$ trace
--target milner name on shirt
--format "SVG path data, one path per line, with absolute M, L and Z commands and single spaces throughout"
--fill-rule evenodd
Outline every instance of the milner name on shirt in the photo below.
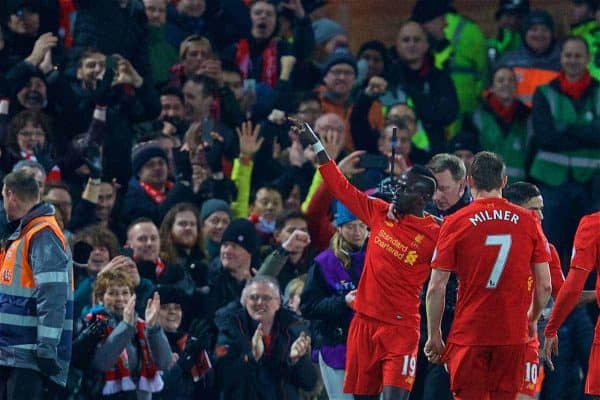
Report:
M 491 210 L 483 210 L 476 213 L 471 217 L 468 218 L 470 222 L 474 227 L 481 223 L 498 220 L 510 222 L 514 224 L 518 224 L 519 220 L 519 215 L 515 214 L 508 210 L 493 209 Z

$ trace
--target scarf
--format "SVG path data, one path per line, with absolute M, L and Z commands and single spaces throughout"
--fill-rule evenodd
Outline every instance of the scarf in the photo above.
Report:
M 163 389 L 164 383 L 152 358 L 144 331 L 145 327 L 145 322 L 139 318 L 136 323 L 136 333 L 135 337 L 137 341 L 142 364 L 139 381 L 137 388 L 131 377 L 131 373 L 129 369 L 128 360 L 126 349 L 123 350 L 113 368 L 104 372 L 104 385 L 101 393 L 106 396 L 126 391 L 138 390 L 153 393 L 159 392 Z M 113 329 L 109 325 L 106 330 L 106 337 L 112 332 Z
M 267 84 L 271 87 L 275 87 L 278 78 L 277 63 L 277 44 L 275 40 L 271 39 L 268 44 L 263 50 L 261 55 L 262 61 L 262 68 L 260 82 Z M 250 45 L 248 39 L 242 39 L 238 44 L 235 57 L 236 63 L 240 69 L 244 80 L 248 78 L 253 68 L 250 51 Z
M 519 103 L 515 100 L 508 106 L 501 102 L 499 98 L 491 92 L 487 98 L 487 103 L 496 116 L 500 119 L 507 124 L 511 124 L 513 121 L 519 106 Z
M 167 196 L 167 192 L 173 187 L 173 183 L 168 180 L 165 184 L 165 192 L 156 189 L 149 185 L 141 181 L 140 182 L 140 186 L 144 191 L 155 203 L 160 204 L 166 200 Z
M 198 382 L 212 367 L 207 351 L 203 350 L 198 353 L 196 360 L 190 371 L 194 382 Z M 177 345 L 180 351 L 183 351 L 188 338 L 188 334 L 184 334 L 177 342 Z
M 592 81 L 590 74 L 588 70 L 586 70 L 583 76 L 575 82 L 571 82 L 567 80 L 565 73 L 561 70 L 558 78 L 559 82 L 560 90 L 574 100 L 579 100 L 583 95 L 585 91 L 590 85 Z
M 155 272 L 157 279 L 160 278 L 166 267 L 164 261 L 163 261 L 159 258 L 157 258 L 155 262 L 156 267 L 155 268 Z

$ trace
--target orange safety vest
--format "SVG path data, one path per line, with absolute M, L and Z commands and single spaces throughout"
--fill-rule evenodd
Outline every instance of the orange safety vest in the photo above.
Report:
M 515 72 L 517 79 L 517 94 L 522 102 L 531 108 L 533 96 L 537 87 L 548 83 L 559 76 L 559 72 L 550 70 L 522 67 L 513 67 L 513 71 Z
M 35 234 L 45 228 L 50 228 L 60 240 L 65 250 L 67 249 L 67 244 L 61 229 L 56 221 L 55 216 L 41 216 L 33 219 L 26 224 L 22 229 L 18 238 L 11 243 L 5 252 L 4 249 L 0 255 L 2 260 L 0 270 L 0 285 L 6 285 L 34 290 L 35 286 L 33 271 L 29 261 L 29 247 L 31 239 Z M 14 282 L 14 277 L 18 278 L 18 282 Z

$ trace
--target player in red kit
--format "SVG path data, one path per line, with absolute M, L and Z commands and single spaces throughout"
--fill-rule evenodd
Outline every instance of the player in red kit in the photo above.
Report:
M 541 389 L 541 380 L 537 380 L 541 375 L 542 365 L 540 365 L 539 350 L 540 343 L 537 335 L 527 343 L 525 359 L 525 372 L 523 376 L 523 383 L 518 395 L 517 400 L 534 400 Z M 534 212 L 539 220 L 543 220 L 543 198 L 539 189 L 536 185 L 526 182 L 517 182 L 507 187 L 503 192 L 503 197 L 512 203 Z M 552 285 L 552 297 L 556 299 L 565 279 L 562 270 L 558 253 L 554 245 L 550 244 L 551 258 L 549 263 Z M 548 316 L 550 312 L 550 307 L 547 307 L 543 314 Z
M 538 319 L 550 296 L 551 281 L 548 263 L 550 256 L 546 239 L 536 218 L 532 213 L 502 198 L 502 190 L 506 184 L 505 167 L 499 156 L 489 152 L 480 152 L 475 156 L 468 179 L 474 201 L 444 220 L 432 264 L 432 270 L 426 301 L 428 328 L 428 339 L 424 351 L 431 362 L 445 362 L 449 371 L 451 388 L 456 400 L 514 400 L 522 384 L 524 371 L 524 358 L 529 337 L 534 336 Z M 455 317 L 445 347 L 440 328 L 445 298 L 445 287 L 451 272 L 456 273 L 459 283 Z
M 414 381 L 419 339 L 419 294 L 429 274 L 431 259 L 440 227 L 432 216 L 424 216 L 424 207 L 434 194 L 436 186 L 435 178 L 426 168 L 415 166 L 408 172 L 399 177 L 392 206 L 384 200 L 369 197 L 350 184 L 327 154 L 320 140 L 308 125 L 303 124 L 300 131 L 302 140 L 313 146 L 320 164 L 319 170 L 332 194 L 360 219 L 369 226 L 371 234 L 367 245 L 365 263 L 353 307 L 356 313 L 349 329 L 347 345 L 344 392 L 354 394 L 355 399 L 378 399 L 381 392 L 385 400 L 408 399 Z M 391 207 L 396 216 L 395 220 L 387 218 Z
M 588 275 L 595 269 L 600 273 L 600 211 L 583 217 L 580 222 L 575 236 L 570 270 L 565 283 L 560 291 L 544 333 L 545 341 L 542 353 L 551 369 L 554 368 L 551 358 L 552 354 L 558 352 L 558 339 L 557 335 L 558 329 L 579 301 L 579 296 L 583 289 Z M 585 389 L 585 393 L 595 399 L 600 399 L 600 318 L 596 325 L 594 338 L 591 351 Z M 600 285 L 596 284 L 596 295 L 600 294 Z

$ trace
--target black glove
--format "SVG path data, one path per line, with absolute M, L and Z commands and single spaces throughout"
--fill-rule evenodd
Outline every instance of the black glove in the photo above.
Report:
M 204 349 L 208 349 L 211 347 L 212 339 L 212 325 L 207 320 L 203 319 L 196 319 L 192 321 L 192 322 L 188 331 L 189 335 L 193 337 L 199 341 Z
M 192 168 L 189 157 L 189 151 L 180 151 L 179 149 L 175 149 L 173 152 L 174 161 L 175 165 L 175 169 L 176 181 L 184 181 L 191 182 L 192 178 Z
M 84 159 L 86 164 L 90 170 L 90 178 L 97 179 L 101 178 L 102 172 L 102 157 L 99 145 L 91 145 L 84 151 Z
M 51 148 L 49 144 L 45 143 L 46 144 L 41 144 L 35 147 L 34 151 L 34 155 L 36 158 L 37 162 L 41 164 L 44 168 L 47 173 L 49 173 L 56 163 L 53 157 Z
M 190 371 L 194 365 L 199 354 L 204 348 L 200 340 L 190 335 L 187 340 L 183 351 L 180 355 L 178 362 L 181 368 L 185 371 Z
M 91 364 L 91 359 L 90 355 L 94 353 L 97 345 L 102 339 L 106 333 L 107 323 L 105 319 L 97 319 L 82 330 L 75 340 L 73 341 L 71 363 L 75 368 L 82 370 L 87 370 Z
M 114 104 L 117 102 L 118 96 L 115 92 L 112 87 L 112 83 L 114 76 L 114 71 L 110 68 L 106 68 L 106 70 L 102 80 L 97 83 L 97 87 L 93 94 L 95 103 L 101 106 L 109 106 Z
M 37 360 L 38 367 L 43 375 L 50 377 L 56 375 L 60 372 L 60 368 L 55 360 L 50 358 L 46 358 L 38 357 Z

